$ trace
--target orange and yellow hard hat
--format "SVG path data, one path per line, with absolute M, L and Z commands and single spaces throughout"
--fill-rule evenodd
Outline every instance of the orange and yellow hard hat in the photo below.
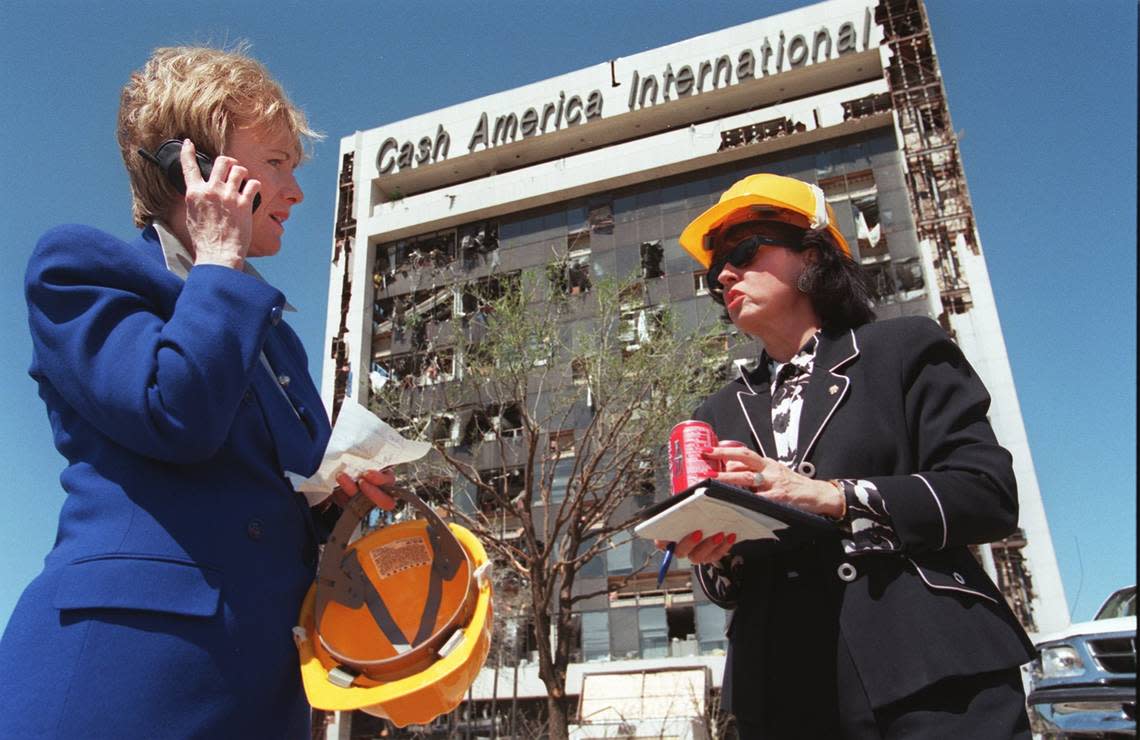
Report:
M 712 236 L 723 227 L 746 221 L 779 221 L 805 229 L 822 231 L 833 242 L 834 246 L 847 255 L 851 254 L 848 244 L 836 225 L 834 213 L 819 186 L 789 177 L 766 173 L 748 176 L 732 185 L 721 197 L 718 202 L 695 219 L 686 227 L 679 239 L 681 246 L 704 267 L 709 268 L 715 246 Z
M 427 517 L 390 525 L 348 543 L 349 536 L 371 505 L 362 494 L 352 498 L 326 545 L 316 581 L 304 600 L 295 634 L 305 692 L 312 707 L 328 711 L 360 710 L 400 725 L 426 724 L 460 704 L 488 657 L 492 627 L 490 565 L 484 547 L 470 531 L 454 523 L 446 524 L 411 492 L 392 491 Z

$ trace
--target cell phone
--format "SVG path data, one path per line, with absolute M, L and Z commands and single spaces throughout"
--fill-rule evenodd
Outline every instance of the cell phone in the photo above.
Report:
M 187 189 L 181 165 L 180 156 L 182 141 L 178 139 L 168 139 L 162 143 L 154 153 L 149 152 L 141 148 L 137 150 L 140 156 L 159 167 L 179 193 L 185 194 Z M 202 177 L 205 181 L 209 178 L 213 165 L 213 158 L 206 156 L 196 147 L 196 157 Z M 259 192 L 253 199 L 252 211 L 256 211 L 261 201 Z

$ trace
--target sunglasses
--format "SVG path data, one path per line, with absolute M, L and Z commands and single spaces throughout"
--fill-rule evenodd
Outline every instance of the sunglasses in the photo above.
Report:
M 786 247 L 790 246 L 787 241 L 779 238 L 757 234 L 739 241 L 729 249 L 721 251 L 715 254 L 707 272 L 707 283 L 710 296 L 719 304 L 724 305 L 724 288 L 719 282 L 719 274 L 728 263 L 737 268 L 743 268 L 750 264 L 761 246 L 775 246 Z

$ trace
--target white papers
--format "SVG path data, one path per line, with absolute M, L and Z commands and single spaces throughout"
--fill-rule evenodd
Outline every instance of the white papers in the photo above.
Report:
M 778 538 L 776 532 L 787 528 L 788 524 L 768 515 L 708 496 L 706 487 L 696 491 L 684 500 L 637 525 L 634 530 L 636 535 L 643 538 L 675 542 L 699 529 L 706 537 L 722 531 L 726 535 L 737 534 L 737 541 Z
M 285 472 L 294 488 L 305 495 L 311 506 L 325 499 L 336 485 L 336 476 L 343 471 L 354 479 L 370 469 L 380 469 L 422 458 L 431 448 L 431 444 L 406 439 L 366 408 L 354 400 L 345 397 L 318 472 L 307 479 L 291 472 Z

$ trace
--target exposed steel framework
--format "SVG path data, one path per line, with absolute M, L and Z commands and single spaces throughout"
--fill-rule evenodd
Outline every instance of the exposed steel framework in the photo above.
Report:
M 979 253 L 973 210 L 962 166 L 957 137 L 953 128 L 923 0 L 881 0 L 875 11 L 875 19 L 883 29 L 885 42 L 893 52 L 887 79 L 902 138 L 911 206 L 919 239 L 928 241 L 933 247 L 933 259 L 943 312 L 939 319 L 945 328 L 950 329 L 948 315 L 967 312 L 972 306 L 970 287 L 957 258 L 956 250 L 966 248 L 975 254 Z
M 933 247 L 932 257 L 942 309 L 939 322 L 950 332 L 949 315 L 966 313 L 973 306 L 970 287 L 957 257 L 967 249 L 975 255 L 980 253 L 973 211 L 962 165 L 957 138 L 949 112 L 928 18 L 922 0 L 880 0 L 874 16 L 884 31 L 884 41 L 893 53 L 886 76 L 902 139 L 909 198 L 918 238 Z M 1022 551 L 1026 543 L 1023 531 L 988 546 L 1001 591 L 1026 630 L 1036 632 L 1036 621 L 1032 612 L 1033 584 Z
M 338 182 L 338 197 L 337 212 L 334 230 L 334 265 L 342 260 L 342 280 L 340 318 L 337 335 L 331 342 L 330 355 L 334 362 L 335 372 L 331 415 L 334 421 L 347 390 L 349 367 L 347 346 L 344 337 L 348 330 L 347 322 L 352 291 L 351 286 L 352 281 L 351 256 L 357 223 L 354 213 L 354 153 L 348 153 L 343 156 Z

